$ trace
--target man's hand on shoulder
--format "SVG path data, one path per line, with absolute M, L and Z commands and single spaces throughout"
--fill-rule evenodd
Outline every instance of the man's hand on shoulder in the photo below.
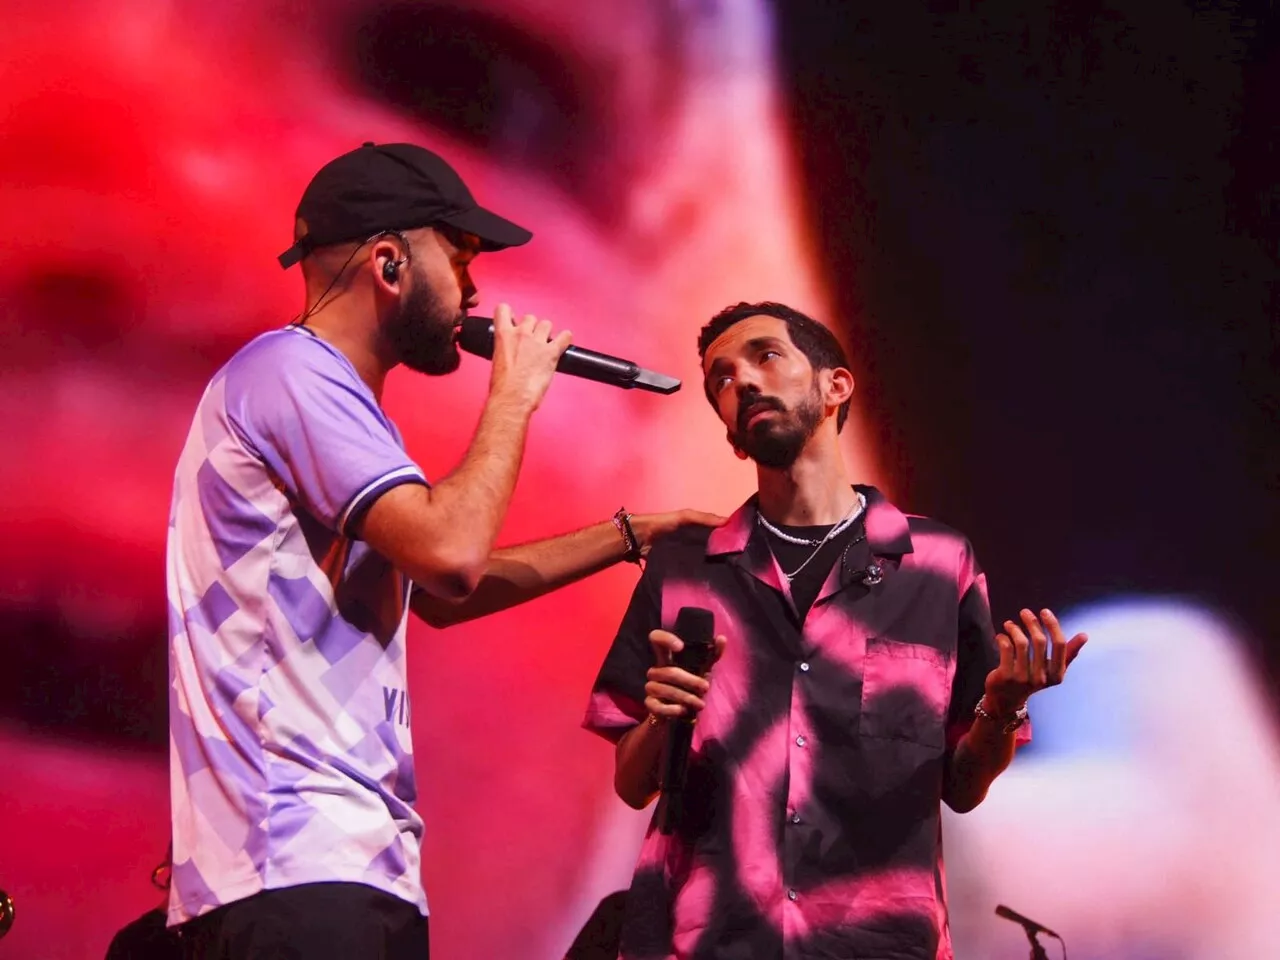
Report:
M 647 555 L 655 541 L 685 526 L 698 525 L 715 528 L 725 524 L 729 519 L 715 514 L 689 509 L 657 514 L 633 515 L 630 521 L 639 543 L 642 557 Z

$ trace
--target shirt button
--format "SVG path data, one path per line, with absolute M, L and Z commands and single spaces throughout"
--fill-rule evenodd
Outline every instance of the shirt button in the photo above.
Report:
M 795 741 L 798 747 L 803 747 L 806 745 L 807 741 L 803 735 L 797 736 Z
M 810 669 L 810 664 L 806 662 L 802 662 L 799 666 L 799 669 L 803 672 L 808 672 Z
M 798 897 L 798 892 L 794 889 L 789 889 L 787 895 L 789 900 L 796 901 Z

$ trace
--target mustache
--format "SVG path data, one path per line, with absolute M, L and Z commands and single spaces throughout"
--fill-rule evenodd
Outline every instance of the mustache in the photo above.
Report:
M 752 392 L 744 395 L 741 400 L 737 420 L 737 428 L 740 433 L 746 431 L 748 422 L 753 415 L 765 410 L 771 410 L 786 413 L 786 406 L 779 399 Z

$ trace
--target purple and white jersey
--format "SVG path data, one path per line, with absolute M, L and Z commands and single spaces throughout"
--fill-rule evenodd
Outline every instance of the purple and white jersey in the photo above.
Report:
M 292 327 L 263 334 L 245 346 L 215 375 L 201 400 L 176 471 L 168 537 L 167 572 L 170 631 L 170 760 L 174 850 L 168 922 L 175 924 L 263 890 L 324 881 L 363 882 L 427 909 L 420 877 L 421 820 L 411 805 L 416 799 L 406 682 L 405 643 L 409 581 L 349 530 L 383 492 L 404 482 L 427 483 L 370 390 L 341 352 L 303 329 Z

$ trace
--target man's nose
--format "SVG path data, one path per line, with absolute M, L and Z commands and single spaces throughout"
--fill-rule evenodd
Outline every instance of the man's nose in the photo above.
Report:
M 472 283 L 468 282 L 463 289 L 463 310 L 470 310 L 475 308 L 479 305 L 478 288 Z
M 758 374 L 756 370 L 748 366 L 743 366 L 734 372 L 736 392 L 740 403 L 744 402 L 748 394 L 757 397 L 761 394 Z

